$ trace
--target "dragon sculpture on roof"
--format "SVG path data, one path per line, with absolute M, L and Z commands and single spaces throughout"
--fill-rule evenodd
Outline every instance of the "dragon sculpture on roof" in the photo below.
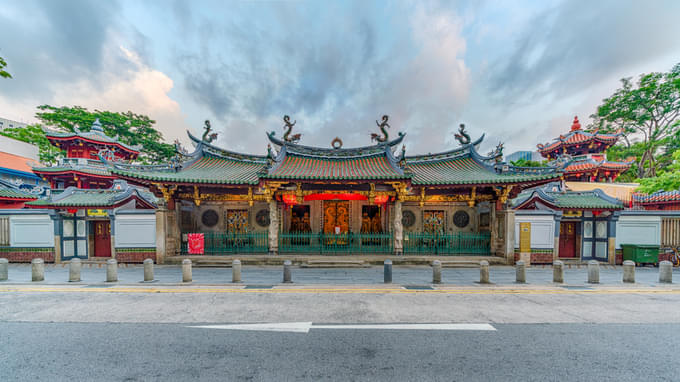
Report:
M 459 129 L 459 133 L 454 134 L 455 138 L 458 140 L 459 144 L 464 146 L 465 145 L 469 144 L 471 142 L 471 138 L 470 137 L 465 130 L 465 126 L 464 124 L 460 124 Z
M 289 115 L 284 115 L 283 119 L 285 124 L 283 127 L 285 129 L 287 128 L 286 132 L 285 132 L 283 137 L 285 142 L 296 143 L 301 139 L 301 134 L 295 134 L 291 136 L 290 134 L 294 125 L 296 124 L 296 121 L 292 122 L 291 124 Z
M 391 127 L 388 123 L 389 116 L 387 115 L 383 115 L 382 117 L 382 121 L 380 124 L 376 119 L 376 123 L 380 130 L 383 134 L 383 136 L 378 135 L 380 134 L 373 133 L 371 134 L 371 138 L 372 142 L 374 140 L 380 143 L 386 142 L 388 139 L 388 133 L 386 129 Z
M 202 141 L 209 143 L 213 142 L 217 137 L 217 133 L 215 132 L 211 133 L 212 131 L 211 124 L 209 120 L 205 120 L 204 130 L 205 130 L 202 136 Z

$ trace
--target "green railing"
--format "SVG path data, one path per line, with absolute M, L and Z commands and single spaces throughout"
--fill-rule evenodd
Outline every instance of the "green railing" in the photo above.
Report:
M 374 233 L 370 234 L 360 233 L 329 234 L 321 233 L 296 232 L 279 234 L 279 253 L 286 253 L 315 254 L 345 254 L 349 255 L 354 254 L 391 254 L 393 251 L 393 237 L 391 233 Z
M 470 233 L 437 234 L 423 233 L 410 233 L 405 232 L 403 242 L 404 254 L 451 255 L 490 255 L 490 232 Z
M 246 253 L 261 253 L 266 254 L 268 251 L 268 232 L 232 233 L 222 233 L 204 232 L 204 255 L 211 255 L 235 254 Z M 181 255 L 188 255 L 188 242 L 183 241 L 181 245 Z

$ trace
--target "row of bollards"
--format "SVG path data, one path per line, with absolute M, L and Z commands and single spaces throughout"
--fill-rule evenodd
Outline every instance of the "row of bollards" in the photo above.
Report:
M 32 260 L 32 274 L 31 279 L 35 282 L 44 281 L 45 276 L 44 259 L 37 258 Z M 672 283 L 672 263 L 668 261 L 661 261 L 659 265 L 659 283 Z M 600 279 L 599 262 L 592 260 L 587 263 L 587 282 L 593 284 L 599 283 Z M 69 264 L 69 282 L 80 282 L 82 264 L 80 259 L 74 257 Z M 106 282 L 118 282 L 118 263 L 114 258 L 106 261 Z M 623 263 L 623 283 L 635 283 L 635 263 L 626 259 Z M 558 260 L 553 263 L 553 283 L 564 283 L 564 263 Z M 143 263 L 144 269 L 144 282 L 154 282 L 154 263 L 152 259 L 145 259 Z M 192 282 L 192 261 L 185 258 L 182 262 L 182 282 L 187 283 Z M 442 263 L 436 259 L 432 264 L 432 284 L 438 284 L 442 283 Z M 526 263 L 521 260 L 516 262 L 516 283 L 526 283 Z M 490 284 L 489 263 L 484 259 L 480 264 L 480 284 Z M 241 260 L 235 259 L 232 263 L 232 283 L 241 283 Z M 283 283 L 292 283 L 291 260 L 285 260 L 283 264 Z M 384 284 L 392 283 L 392 261 L 388 258 L 384 263 Z M 8 260 L 0 257 L 0 281 L 8 281 Z

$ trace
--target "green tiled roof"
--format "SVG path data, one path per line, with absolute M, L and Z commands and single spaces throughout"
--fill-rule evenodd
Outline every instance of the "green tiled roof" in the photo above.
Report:
M 341 180 L 346 179 L 401 179 L 409 177 L 397 171 L 388 161 L 387 156 L 383 153 L 380 154 L 349 158 L 330 158 L 294 155 L 288 154 L 278 166 L 265 177 L 277 179 L 337 179 Z
M 593 192 L 568 192 L 566 193 L 550 193 L 550 195 L 553 199 L 556 206 L 563 208 L 582 209 L 618 209 L 623 208 L 622 202 L 617 203 L 605 199 Z
M 116 145 L 126 150 L 134 153 L 138 153 L 141 147 L 131 146 L 119 141 L 118 139 L 110 137 L 104 133 L 102 126 L 98 118 L 93 124 L 90 130 L 85 132 L 76 129 L 76 132 L 68 132 L 46 131 L 46 136 L 48 139 L 53 138 L 62 139 L 75 138 L 79 137 L 84 139 L 98 142 L 111 145 Z
M 67 166 L 53 166 L 49 167 L 39 167 L 33 168 L 33 171 L 37 173 L 49 173 L 72 172 L 76 171 L 88 174 L 106 176 L 111 176 L 111 172 L 107 169 L 84 166 L 73 166 L 75 167 Z
M 46 207 L 53 207 L 57 208 L 62 207 L 113 207 L 124 204 L 131 200 L 135 196 L 152 205 L 156 202 L 147 198 L 149 193 L 138 190 L 128 186 L 124 181 L 117 181 L 111 189 L 80 189 L 73 187 L 69 187 L 61 193 L 52 195 L 50 199 L 42 199 L 26 203 L 26 206 L 35 208 Z M 121 184 L 125 185 L 120 189 L 115 189 L 116 185 Z
M 539 174 L 513 173 L 505 173 L 501 174 L 497 173 L 492 169 L 488 168 L 478 161 L 468 156 L 450 158 L 441 160 L 427 161 L 412 161 L 407 158 L 407 169 L 413 174 L 412 183 L 419 185 L 469 184 L 489 184 L 522 182 L 551 179 L 557 178 L 557 174 L 553 173 Z
M 259 182 L 258 173 L 264 170 L 266 165 L 264 161 L 243 161 L 234 159 L 217 157 L 206 155 L 182 169 L 176 172 L 172 170 L 143 171 L 130 169 L 113 169 L 112 172 L 125 177 L 153 181 L 183 183 L 239 184 L 256 184 Z
M 4 181 L 0 181 L 0 198 L 13 199 L 30 200 L 37 199 L 37 197 L 28 193 L 24 192 L 21 190 L 15 187 L 5 183 Z

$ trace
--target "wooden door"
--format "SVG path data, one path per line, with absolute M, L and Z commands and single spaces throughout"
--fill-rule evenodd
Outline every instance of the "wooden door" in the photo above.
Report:
M 576 222 L 561 222 L 560 225 L 559 252 L 559 257 L 568 258 L 572 258 L 576 257 Z
M 326 201 L 324 204 L 324 233 L 334 234 L 338 233 L 343 235 L 349 231 L 349 201 Z
M 111 257 L 111 248 L 110 225 L 110 221 L 94 221 L 94 256 L 99 257 Z

